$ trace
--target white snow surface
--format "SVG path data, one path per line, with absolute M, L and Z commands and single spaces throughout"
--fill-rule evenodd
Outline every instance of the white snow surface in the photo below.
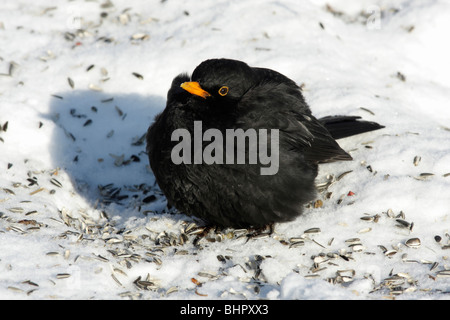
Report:
M 450 4 L 447 0 L 396 1 L 392 0 L 349 1 L 339 0 L 304 1 L 218 0 L 158 1 L 49 1 L 6 0 L 0 3 L 0 211 L 0 299 L 445 299 L 449 299 L 450 159 L 450 47 L 448 43 Z M 327 190 L 316 194 L 324 203 L 316 209 L 312 204 L 293 222 L 276 224 L 273 235 L 248 238 L 245 230 L 214 230 L 198 240 L 192 231 L 203 222 L 169 210 L 149 168 L 144 144 L 138 141 L 163 107 L 172 79 L 181 72 L 191 72 L 203 59 L 224 57 L 243 60 L 250 65 L 275 69 L 302 85 L 305 98 L 316 117 L 339 114 L 354 115 L 385 125 L 385 129 L 341 140 L 340 145 L 352 154 L 354 161 L 321 165 L 317 184 L 333 179 Z M 408 246 L 408 239 L 420 238 L 420 246 Z M 312 227 L 321 231 L 310 233 Z

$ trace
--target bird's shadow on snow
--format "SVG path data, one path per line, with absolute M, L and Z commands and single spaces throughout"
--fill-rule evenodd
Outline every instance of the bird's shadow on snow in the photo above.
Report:
M 131 216 L 140 217 L 162 213 L 167 211 L 166 200 L 157 185 L 148 163 L 145 135 L 155 116 L 164 109 L 165 99 L 159 96 L 145 96 L 137 94 L 107 93 L 84 90 L 74 90 L 54 94 L 51 101 L 50 113 L 41 116 L 56 123 L 52 139 L 52 151 L 53 165 L 67 172 L 77 193 L 86 199 L 91 206 L 127 219 Z

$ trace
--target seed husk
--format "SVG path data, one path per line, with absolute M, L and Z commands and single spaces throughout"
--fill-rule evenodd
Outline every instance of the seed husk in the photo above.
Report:
M 365 111 L 371 114 L 371 115 L 375 115 L 375 113 L 369 109 L 364 107 L 360 107 L 360 109 Z
M 436 273 L 436 275 L 437 277 L 446 278 L 450 277 L 450 270 L 443 270 Z
M 440 264 L 437 262 L 435 262 L 431 265 L 430 270 L 431 271 L 432 271 Z
M 135 33 L 137 34 L 133 34 L 131 37 L 132 40 L 146 40 L 150 38 L 151 37 L 147 34 L 143 33 Z
M 313 206 L 317 209 L 317 208 L 321 208 L 323 205 L 323 201 L 319 199 L 315 201 Z
M 352 170 L 344 172 L 343 173 L 339 175 L 336 179 L 336 181 L 339 181 L 348 174 L 354 171 Z
M 121 283 L 113 273 L 111 273 L 111 276 L 116 283 L 120 286 L 122 287 L 123 285 Z
M 23 290 L 12 286 L 8 286 L 8 290 L 14 291 L 17 292 L 24 292 Z
M 100 87 L 91 83 L 92 84 L 89 84 L 88 88 L 91 90 L 96 91 L 100 91 L 104 90 Z
M 178 292 L 178 287 L 174 286 L 170 288 L 166 291 L 166 296 L 172 293 L 177 292 Z
M 46 189 L 43 188 L 40 188 L 30 193 L 30 195 L 34 195 Z
M 371 231 L 373 229 L 369 227 L 370 228 L 364 228 L 358 231 L 358 233 L 361 233 L 359 234 L 363 233 L 367 233 Z

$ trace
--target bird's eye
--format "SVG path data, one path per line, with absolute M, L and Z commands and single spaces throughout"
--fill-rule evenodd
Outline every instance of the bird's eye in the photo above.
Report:
M 224 96 L 228 94 L 229 88 L 227 86 L 223 86 L 219 89 L 218 93 L 222 96 Z

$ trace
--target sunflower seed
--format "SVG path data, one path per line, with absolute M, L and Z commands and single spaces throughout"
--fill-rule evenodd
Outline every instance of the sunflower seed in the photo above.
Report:
M 61 274 L 57 274 L 56 277 L 58 279 L 62 279 L 69 278 L 71 275 L 67 273 L 59 273 Z
M 349 244 L 350 245 L 355 244 L 359 244 L 361 243 L 359 238 L 351 238 L 346 240 L 345 239 L 345 243 Z
M 289 245 L 289 248 L 296 248 L 302 246 L 306 245 L 305 244 L 305 242 L 303 241 L 296 241 L 298 242 L 294 242 Z
M 91 118 L 90 120 L 89 118 L 83 125 L 83 127 L 85 127 L 91 124 L 92 122 Z
M 22 234 L 23 234 L 27 233 L 21 228 L 20 227 L 11 225 L 9 228 L 14 231 Z
M 418 166 L 421 160 L 421 157 L 419 156 L 415 156 L 413 162 L 414 166 Z
M 27 284 L 32 286 L 39 287 L 39 285 L 29 280 L 25 280 L 27 281 L 23 281 L 22 284 Z
M 405 243 L 406 246 L 412 248 L 416 248 L 420 247 L 421 243 L 420 239 L 418 238 L 410 238 L 412 239 L 408 239 Z
M 421 173 L 419 176 L 415 177 L 413 177 L 414 179 L 422 181 L 426 180 L 435 175 L 432 173 Z
M 409 222 L 402 219 L 396 219 L 396 222 L 398 222 L 398 227 L 409 228 L 407 229 L 411 228 L 411 223 L 409 223 Z
M 25 210 L 23 208 L 19 207 L 12 207 L 14 208 L 9 208 L 8 210 L 13 213 L 21 213 Z
M 68 78 L 68 82 L 71 88 L 74 89 L 74 82 L 69 76 Z
M 143 80 L 144 78 L 141 74 L 134 72 L 131 74 L 133 75 L 140 80 Z
M 439 264 L 438 262 L 435 262 L 431 265 L 430 270 L 430 271 L 434 270 Z
M 397 252 L 397 250 L 389 250 L 385 252 L 384 251 L 384 255 L 390 258 L 396 254 Z
M 380 217 L 381 216 L 377 214 L 373 216 L 364 216 L 359 219 L 366 221 L 371 221 L 377 223 Z
M 304 241 L 305 239 L 305 237 L 303 236 L 299 236 L 301 237 L 295 237 L 289 238 L 289 242 L 293 243 L 301 241 Z
M 57 179 L 53 178 L 49 180 L 51 181 L 50 182 L 54 185 L 60 188 L 64 187 L 62 185 Z
M 321 229 L 319 228 L 311 228 L 304 231 L 305 234 L 309 234 L 320 233 L 321 231 Z

